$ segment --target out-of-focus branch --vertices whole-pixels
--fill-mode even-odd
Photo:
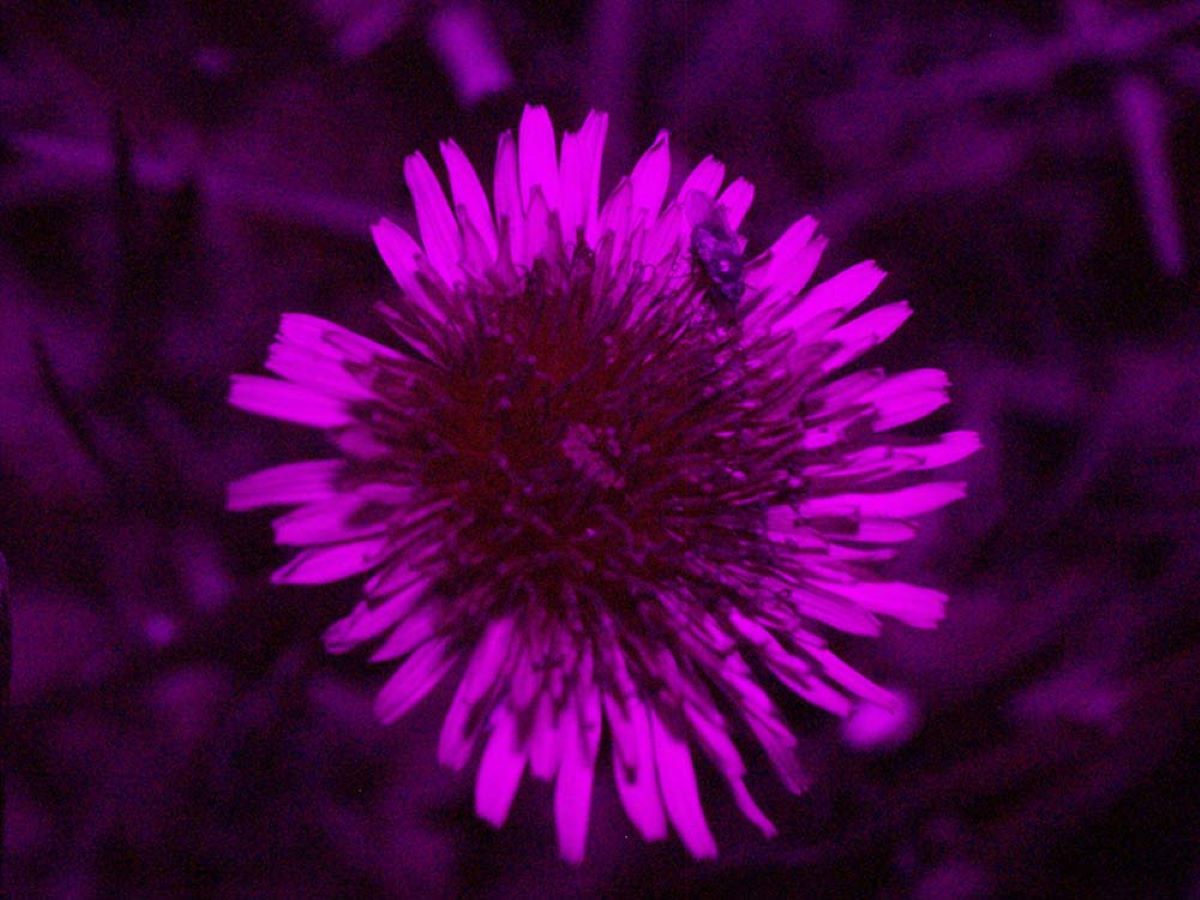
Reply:
[[[947,64],[927,76],[894,79],[879,86],[863,87],[819,101],[814,107],[828,115],[843,116],[847,110],[859,110],[865,117],[877,110],[907,111],[914,108],[944,111],[991,96],[1039,91],[1050,87],[1055,77],[1076,66],[1091,64],[1116,65],[1137,62],[1200,25],[1200,2],[1185,2],[1159,12],[1116,17],[1095,27],[1055,37],[1038,44],[1007,47],[968,61]]]
[[[468,3],[456,3],[439,8],[429,23],[429,40],[431,48],[437,53],[454,86],[460,102],[469,108],[491,95],[500,93],[512,87],[514,79],[490,22],[481,8]]]
[[[73,397],[60,377],[43,339],[36,334],[32,342],[38,375],[48,394],[53,407],[87,456],[100,471],[114,497],[122,498],[131,487],[130,481],[122,469],[101,448],[94,424],[88,412],[78,398]]]
[[[1121,76],[1113,91],[1113,99],[1117,116],[1131,161],[1152,248],[1159,268],[1167,274],[1176,277],[1183,273],[1185,265],[1185,252],[1166,144],[1170,125],[1161,91],[1154,81],[1140,74],[1126,73]],[[1104,40],[1102,34],[1110,19],[1109,11],[1096,0],[1073,0],[1064,7],[1075,32],[1089,42]]]
[[[156,155],[134,154],[133,169],[139,188],[162,192],[177,192],[191,175],[207,206],[223,206],[290,224],[306,225],[337,236],[366,239],[369,225],[384,213],[406,227],[414,225],[410,213],[399,213],[345,196],[309,192],[233,173],[190,170]],[[889,178],[866,178],[822,199],[819,210],[823,225],[837,232],[847,231],[866,217],[916,198],[973,186],[993,184],[1011,174],[1032,151],[1036,135],[1026,130],[999,136],[979,135],[981,143],[988,136],[986,152],[961,154],[965,170],[947,164],[945,160],[919,160],[897,169]],[[47,175],[62,191],[79,191],[84,181],[102,191],[111,177],[113,158],[108,148],[100,143],[41,133],[24,133],[9,138],[14,147],[29,159],[54,171]],[[785,186],[776,186],[776,201],[781,208],[802,208],[801,198],[788,197]],[[13,187],[19,198],[31,196],[27,178]],[[1093,145],[1106,145],[1109,135],[1103,131],[1091,132]],[[11,195],[7,185],[1,185],[0,197]]]
[[[366,57],[395,37],[403,28],[411,13],[410,4],[403,0],[313,0],[309,5],[313,16],[333,32],[333,46],[342,59],[356,60]]]
[[[1167,121],[1161,92],[1153,82],[1141,76],[1129,75],[1122,79],[1115,91],[1114,99],[1130,155],[1153,250],[1158,264],[1165,273],[1174,276],[1182,274],[1186,263],[1182,232],[1166,148]]]
[[[367,233],[367,227],[385,211],[377,205],[328,194],[317,193],[253,178],[240,173],[208,169],[198,164],[185,165],[177,161],[137,152],[132,158],[132,172],[138,186],[149,190],[175,192],[192,179],[208,205],[223,206],[293,224],[309,225],[336,235],[359,237]],[[36,132],[25,132],[9,136],[8,141],[12,149],[32,163],[53,169],[58,180],[64,171],[74,175],[85,184],[92,184],[99,193],[111,184],[114,160],[111,150],[105,143]],[[76,190],[84,185],[74,184]]]

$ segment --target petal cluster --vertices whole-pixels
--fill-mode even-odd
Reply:
[[[478,758],[475,801],[479,816],[501,826],[525,775],[553,782],[555,817],[563,858],[582,860],[603,732],[608,730],[614,784],[630,820],[647,841],[675,832],[694,857],[715,856],[716,846],[701,805],[694,749],[708,756],[741,812],[768,837],[776,830],[745,787],[747,769],[735,738],[753,737],[791,791],[805,788],[793,736],[770,694],[773,682],[837,716],[847,716],[860,700],[887,706],[890,695],[837,657],[826,639],[833,632],[875,636],[886,617],[929,629],[943,616],[944,594],[880,575],[877,567],[916,534],[915,519],[964,496],[964,485],[928,475],[979,449],[970,431],[917,440],[895,432],[947,403],[947,378],[937,369],[844,371],[849,364],[893,333],[912,313],[905,301],[860,311],[884,276],[868,261],[811,286],[824,245],[811,218],[798,221],[761,255],[743,261],[740,228],[754,189],[708,157],[670,193],[670,153],[665,131],[601,202],[600,173],[607,118],[597,112],[559,141],[546,110],[533,106],[499,142],[490,192],[455,142],[440,145],[449,191],[424,155],[412,154],[403,168],[416,210],[417,235],[383,219],[372,233],[401,293],[381,310],[392,338],[378,343],[311,315],[285,314],[262,375],[234,376],[230,403],[248,411],[325,431],[338,455],[270,468],[230,485],[229,508],[292,507],[274,522],[276,541],[298,551],[273,577],[278,584],[321,584],[364,574],[363,599],[325,634],[331,653],[369,647],[372,660],[393,666],[375,707],[385,723],[402,716],[453,671],[459,674],[439,740],[439,760],[457,769]],[[692,241],[701,220],[742,277],[731,317]]]

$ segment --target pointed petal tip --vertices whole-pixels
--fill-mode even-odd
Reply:
[[[964,459],[978,452],[984,448],[982,441],[978,432],[969,430],[950,432],[946,437],[951,437],[959,443],[959,450],[962,454],[959,459]]]
[[[398,230],[402,229],[396,222],[386,216],[380,215],[370,227],[373,236],[378,243],[380,233],[385,233],[393,229]]]
[[[287,422],[318,428],[331,428],[351,423],[352,419],[346,401],[317,389],[266,376],[234,374],[231,378],[227,402],[235,408]]]
[[[515,719],[511,712],[504,710],[494,714],[495,720],[493,730],[483,751],[475,784],[475,807],[477,815],[494,828],[502,827],[508,816],[513,800],[522,780],[528,757],[527,747],[519,740],[516,730]]]
[[[606,135],[609,121],[609,114],[605,111],[591,111],[586,119],[583,127],[597,130],[600,141]]]
[[[540,104],[528,104],[524,105],[518,131],[532,127],[548,127],[553,128],[552,120],[547,106]]]

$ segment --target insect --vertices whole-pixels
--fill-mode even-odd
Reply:
[[[705,287],[706,298],[723,319],[731,321],[745,292],[743,243],[728,223],[724,208],[715,205],[709,197],[694,191],[685,201],[685,217],[692,226],[690,245],[694,266]]]

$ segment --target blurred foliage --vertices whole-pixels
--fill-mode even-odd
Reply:
[[[0,6],[0,498],[0,545],[12,568],[15,671],[8,720],[6,873],[13,896],[280,896],[744,893],[819,896],[1165,896],[1200,891],[1200,790],[1194,769],[1200,713],[1199,390],[1196,278],[1200,68],[1198,3],[729,0],[604,0],[583,4],[336,0],[49,2]],[[394,729],[373,724],[369,699],[383,672],[320,652],[321,629],[350,604],[354,586],[306,592],[270,589],[265,576],[279,560],[263,521],[223,514],[223,484],[320,442],[225,410],[228,372],[256,370],[281,311],[310,311],[378,335],[369,306],[391,289],[366,233],[374,216],[412,217],[400,178],[403,155],[452,135],[488,170],[496,137],[530,100],[549,104],[558,124],[574,126],[593,105],[612,113],[606,185],[666,126],[678,171],[711,152],[758,186],[747,234],[760,249],[794,218],[815,212],[834,241],[825,270],[868,256],[891,272],[884,295],[912,297],[920,315],[875,358],[886,366],[943,365],[957,386],[956,403],[929,427],[958,423],[982,432],[987,450],[963,466],[973,494],[931,526],[898,567],[953,592],[943,628],[844,644],[850,659],[911,697],[916,732],[857,752],[839,738],[838,723],[791,704],[817,787],[798,800],[756,783],[783,834],[764,844],[734,815],[713,771],[701,773],[723,856],[716,864],[690,864],[676,843],[645,847],[629,834],[607,775],[598,783],[588,861],[577,871],[557,862],[546,788],[526,785],[503,832],[473,819],[470,778],[438,770],[433,751],[445,689]]]

